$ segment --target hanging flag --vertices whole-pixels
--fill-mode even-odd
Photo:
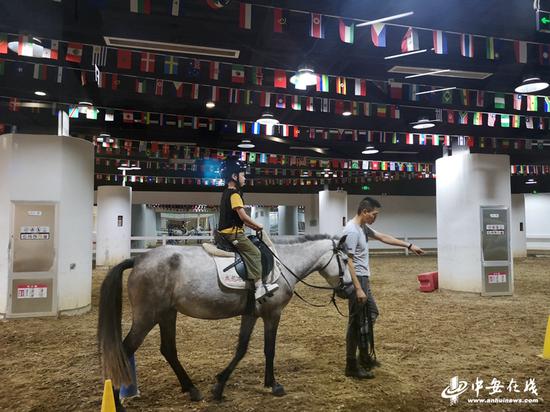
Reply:
[[[426,135],[424,134],[419,134],[419,136],[418,141],[419,145],[426,145]]]
[[[544,96],[544,112],[548,113],[549,111],[550,113],[550,97],[548,96]]]
[[[366,80],[360,79],[355,79],[354,82],[355,86],[354,91],[355,96],[366,96],[367,92],[366,87]]]
[[[310,111],[310,112],[314,111],[313,101],[313,97],[308,97],[310,96],[306,97],[306,111]]]
[[[530,111],[538,111],[538,96],[534,95],[527,95],[527,110]]]
[[[252,5],[249,3],[245,3],[241,2],[240,5],[239,26],[242,29],[251,29],[251,27]]]
[[[287,24],[287,20],[286,13],[283,9],[279,8],[273,8],[273,31],[279,33],[283,33],[285,25]]]
[[[503,93],[495,93],[494,102],[494,107],[498,109],[505,109],[505,97]]]
[[[293,110],[301,110],[301,105],[300,96],[296,95],[293,95],[292,98],[292,102],[291,106]]]
[[[231,77],[231,81],[235,83],[239,83],[244,84],[245,82],[245,76],[244,67],[241,65],[232,65]]]
[[[241,121],[238,121],[237,124],[237,133],[244,134],[246,133],[246,123]]]
[[[523,96],[520,94],[515,94],[514,92],[513,97],[513,108],[516,110],[521,110],[522,106],[522,100]]]
[[[480,112],[475,112],[473,118],[473,124],[477,126],[479,126],[483,124],[482,117],[482,113]]]
[[[341,94],[347,94],[346,79],[347,78],[343,77],[338,76],[337,78],[336,76],[336,93]]]
[[[151,0],[130,0],[130,11],[133,13],[147,14],[151,14]]]
[[[121,49],[117,49],[117,68],[120,69],[126,69],[130,70],[132,67],[132,54],[130,50]]]
[[[278,108],[285,109],[286,107],[286,99],[284,95],[278,95],[276,99],[276,103],[275,107]]]
[[[254,67],[256,68],[251,68],[251,74],[252,84],[261,86],[262,84],[263,86],[263,69],[260,67]]]
[[[259,135],[261,132],[260,124],[256,122],[255,121],[252,125],[252,133],[256,135]]]
[[[473,58],[474,56],[474,49],[473,36],[469,34],[462,34],[460,35],[461,47],[461,55],[464,57]]]
[[[178,97],[182,97],[183,95],[183,82],[178,81],[174,81],[172,82],[176,91],[176,96]]]
[[[479,107],[484,107],[484,91],[478,90],[476,92],[476,106]]]
[[[209,79],[212,80],[219,80],[219,76],[220,64],[219,62],[211,61],[210,60],[209,75]]]
[[[211,92],[210,101],[214,102],[218,102],[220,98],[220,88],[217,86],[211,86]]]
[[[445,104],[453,104],[453,90],[446,90],[442,92],[442,103]]]
[[[394,82],[390,82],[390,98],[395,99],[402,99],[403,95],[402,94],[402,84],[400,83]]]
[[[164,95],[163,94],[163,85],[164,81],[161,79],[157,79],[155,83],[155,95],[160,96]]]
[[[521,41],[516,41],[518,40],[514,41],[514,51],[516,62],[517,63],[527,63],[527,42]]]
[[[97,65],[98,67],[102,67],[106,65],[107,59],[107,49],[106,47],[98,46],[93,46],[92,53],[92,65]]]
[[[440,142],[440,136],[436,134],[432,135],[432,145],[435,146],[439,146]]]
[[[192,85],[191,83],[191,93],[190,97],[195,100],[197,100],[199,96],[199,84],[197,84],[193,83]]]
[[[178,61],[176,57],[172,56],[166,56],[164,60],[164,73],[166,74],[177,75],[178,73]]]
[[[274,87],[279,88],[286,88],[287,86],[287,81],[286,72],[283,70],[274,70]]]
[[[446,36],[444,32],[440,30],[434,30],[433,33],[433,38],[434,52],[437,54],[446,54],[448,53],[447,48],[447,40]]]
[[[526,128],[529,129],[533,129],[534,127],[533,117],[529,116],[525,117]]]
[[[512,115],[512,127],[515,128],[519,128],[520,126],[520,116],[518,115]]]
[[[381,23],[376,23],[371,25],[371,39],[374,46],[379,47],[386,47],[386,28],[385,24]]]
[[[8,52],[8,43],[7,34],[0,34],[0,54],[7,54]]]
[[[243,103],[247,105],[253,104],[252,93],[250,90],[243,90],[244,97],[243,98]]]
[[[540,65],[546,65],[546,66],[550,65],[550,45],[547,45],[539,44],[539,61]]]
[[[140,70],[143,72],[147,72],[151,73],[155,72],[155,55],[156,54],[144,52],[146,53],[141,53],[141,57]]]
[[[419,44],[418,35],[416,31],[416,30],[411,27],[409,27],[402,40],[401,45],[401,51],[404,53],[414,51],[419,49]]]
[[[174,16],[180,16],[184,14],[183,11],[183,1],[185,0],[172,0],[171,9],[171,15]]]
[[[311,15],[310,36],[316,38],[320,39],[324,39],[325,37],[325,29],[322,22],[322,15],[317,13],[311,13]]]
[[[222,8],[226,6],[230,3],[231,0],[207,0],[207,3],[211,8],[216,10]]]
[[[408,85],[408,99],[411,101],[419,101],[419,96],[415,93],[418,93],[419,92],[418,87],[419,86],[415,84],[412,84]]]
[[[321,112],[328,113],[330,110],[330,99],[326,98],[321,98]]]
[[[487,125],[490,127],[494,127],[496,122],[496,114],[494,113],[488,113]]]
[[[146,80],[142,80],[136,79],[135,82],[135,92],[138,93],[142,94],[146,92]]]
[[[492,60],[498,59],[499,55],[496,48],[498,40],[497,40],[492,37],[487,37],[486,40],[486,58]]]
[[[49,68],[45,65],[38,64],[34,64],[34,69],[33,78],[39,80],[47,80],[47,68]]]
[[[414,134],[412,133],[406,133],[406,144],[409,145],[413,145],[414,143]]]
[[[394,105],[390,105],[390,118],[395,119],[400,119],[400,110],[398,106]]]
[[[321,75],[317,75],[317,80],[316,91],[321,92],[329,92],[329,79],[328,75],[323,74]]]
[[[339,21],[339,30],[340,40],[345,43],[352,44],[354,43],[354,38],[355,24],[351,22],[347,22],[343,20],[345,19],[340,18]]]
[[[68,43],[66,57],[66,61],[77,63],[81,63],[83,45],[79,43]]]
[[[345,109],[344,108],[344,101],[342,100],[335,100],[335,114],[341,114],[343,113]]]
[[[510,116],[508,115],[502,114],[500,115],[501,127],[507,128],[510,127]]]
[[[456,123],[455,122],[455,118],[454,111],[452,110],[447,110],[447,123],[452,124]]]
[[[21,56],[33,57],[33,42],[31,37],[27,35],[21,35],[18,39],[18,55]]]
[[[58,60],[59,51],[59,42],[56,40],[48,40],[44,39],[42,43],[43,48],[41,57],[50,59],[54,60]],[[1,51],[1,38],[0,40],[0,53]]]
[[[231,88],[229,91],[229,103],[238,104],[240,103],[240,90],[238,89]]]
[[[461,89],[460,94],[461,98],[461,102],[463,106],[469,106],[470,102],[469,94],[469,90],[465,89]]]
[[[62,78],[63,68],[62,66],[58,66],[57,71],[57,83],[62,83]]]
[[[187,75],[190,77],[194,78],[198,78],[200,74],[200,72],[201,64],[199,59],[194,59],[190,60],[188,65],[187,68]]]
[[[369,103],[365,102],[364,104],[363,102],[363,112],[364,116],[368,117],[372,116],[372,105]]]
[[[468,120],[469,116],[467,115],[470,114],[466,111],[460,111],[459,113],[458,111],[459,117],[459,124],[468,124]]]
[[[386,107],[386,105],[378,105],[377,107],[377,111],[376,113],[377,117],[386,117],[387,112]]]
[[[260,94],[260,106],[265,107],[270,107],[271,103],[271,93],[262,91]]]

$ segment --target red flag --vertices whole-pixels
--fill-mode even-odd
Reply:
[[[209,78],[212,80],[217,80],[219,79],[219,75],[220,63],[218,62],[211,61],[210,63]]]
[[[7,35],[5,34],[0,34],[0,54],[7,54],[8,52],[8,46]]]
[[[111,81],[111,88],[116,91],[118,88],[119,82],[118,78],[118,74],[112,74]]]
[[[447,110],[447,123],[453,124],[455,123],[455,119],[454,112],[453,110]]]
[[[8,105],[8,110],[14,112],[19,111],[20,102],[16,99],[18,98],[10,98]]]
[[[274,73],[274,87],[279,88],[285,88],[287,87],[287,83],[286,72],[283,70],[275,70]]]
[[[344,101],[342,100],[335,100],[335,114],[342,114],[344,111]]]
[[[156,82],[155,91],[155,95],[160,96],[164,95],[163,94],[163,80],[161,79],[157,79]]]
[[[76,63],[80,63],[81,62],[83,45],[79,43],[68,43],[66,57],[66,61],[68,61]]]
[[[140,70],[143,72],[154,72],[155,70],[155,55],[151,53],[141,53],[141,59]]]
[[[274,32],[281,33],[283,32],[283,28],[286,24],[287,20],[285,15],[283,9],[279,8],[274,8],[273,11],[273,28]]]
[[[132,67],[132,54],[130,50],[118,49],[117,52],[117,68],[120,69],[126,69],[130,70]]]
[[[252,6],[251,4],[250,4],[241,2],[240,5],[239,26],[242,29],[251,29]]]
[[[177,97],[182,97],[183,95],[183,82],[175,81],[173,81],[174,86],[176,90],[176,93]]]
[[[324,27],[322,21],[322,15],[320,14],[315,13],[311,13],[311,17],[310,36],[316,38],[320,39],[324,39],[325,38],[325,34]]]

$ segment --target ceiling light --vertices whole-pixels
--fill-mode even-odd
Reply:
[[[346,110],[342,112],[342,115],[345,116],[351,116],[352,113],[350,112],[352,111]]]
[[[431,93],[435,93],[449,90],[453,90],[457,88],[455,87],[449,87],[447,88],[435,89],[424,91],[419,92],[415,93],[415,95],[419,95]]]
[[[325,150],[329,149],[327,148],[314,147],[302,146],[290,146],[289,149],[292,150],[300,150],[313,151],[321,154],[325,154]]]
[[[42,91],[35,91],[34,94],[38,96],[46,96],[46,93]]]
[[[126,162],[124,163],[123,163],[118,166],[118,170],[126,171],[129,170],[141,170],[141,169],[136,162]]]
[[[407,56],[415,54],[423,53],[427,51],[427,49],[420,49],[422,50],[417,50],[409,52],[403,53],[402,53],[395,55],[385,56],[384,59],[393,59],[395,58]]]
[[[296,73],[289,79],[290,83],[294,84],[296,89],[306,90],[307,86],[312,86],[317,84],[317,77],[314,71],[311,67],[305,65],[300,67]]]
[[[415,13],[412,11],[386,17],[374,20],[361,23],[356,25],[356,27],[362,27],[375,24],[384,22],[397,19],[400,18],[409,16]]]
[[[531,178],[529,179],[524,183],[528,185],[532,185],[537,184],[537,181]]]
[[[262,114],[260,118],[256,120],[256,122],[262,125],[270,126],[274,126],[278,124],[279,124],[279,120],[276,119],[273,115],[274,114],[268,113],[267,112]]]
[[[367,146],[362,152],[362,154],[366,155],[375,154],[379,152],[380,151],[373,146]]]
[[[415,78],[418,77],[432,75],[448,72],[451,70],[449,69],[441,69],[443,70],[438,70],[422,73],[405,76],[405,79]]]
[[[174,53],[189,54],[229,58],[238,58],[240,54],[240,50],[208,47],[195,45],[171,43],[150,41],[148,40],[133,39],[103,36],[107,46],[118,48],[120,47],[140,50],[141,49],[168,52]]]
[[[396,65],[388,70],[388,72],[404,74],[410,75],[419,74],[430,72],[435,76],[439,77],[460,78],[468,79],[481,80],[485,79],[491,76],[494,73],[459,70],[450,69],[451,70],[435,74],[433,73],[441,69],[438,68],[420,67],[406,66]]]
[[[531,77],[523,80],[522,84],[515,88],[515,93],[532,93],[540,91],[545,89],[550,86],[548,82],[544,81],[537,77]]]
[[[255,147],[255,146],[250,140],[244,139],[238,145],[239,148],[246,149],[251,149]]]
[[[215,107],[216,106],[214,102],[212,101],[208,101],[205,106],[206,106],[206,108],[210,109]]]
[[[435,126],[435,123],[432,123],[434,122],[424,118],[416,122],[411,123],[413,128],[418,130],[421,129],[426,129],[431,128]]]

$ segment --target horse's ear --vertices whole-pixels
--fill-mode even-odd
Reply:
[[[345,243],[347,236],[348,235],[344,235],[344,236],[340,238],[338,245],[338,248],[341,248]]]

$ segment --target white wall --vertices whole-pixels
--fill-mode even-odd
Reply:
[[[332,235],[340,235],[346,224],[348,219],[347,212],[347,203],[348,197],[346,191],[323,190],[318,194],[319,204],[319,231],[322,233],[326,233]]]
[[[527,249],[525,223],[526,219],[525,206],[525,194],[512,194],[511,226],[511,244],[512,252],[514,257],[523,257],[527,256]]]
[[[550,250],[550,194],[546,193],[544,194],[525,194],[525,201],[526,223],[527,249]]]
[[[511,209],[510,165],[508,155],[487,155],[465,153],[441,158],[436,161],[437,223],[439,284],[442,289],[482,293],[482,277],[480,223],[480,206],[503,206]]]

